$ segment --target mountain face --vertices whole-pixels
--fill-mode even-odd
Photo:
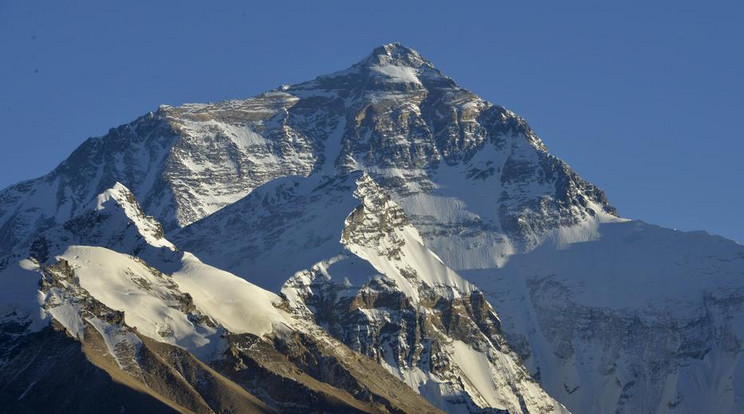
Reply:
[[[744,363],[740,362],[744,337],[744,246],[702,233],[683,233],[620,218],[603,193],[554,157],[522,118],[463,89],[414,50],[389,43],[346,70],[242,100],[161,108],[100,137],[89,139],[50,174],[0,191],[0,399],[19,411],[105,411],[116,405],[133,410],[196,412],[438,412],[731,412],[744,411]],[[69,390],[47,378],[52,368],[61,377],[84,371],[84,378],[100,378],[91,392],[112,397],[82,402],[81,387]],[[53,405],[64,394],[66,405]]]

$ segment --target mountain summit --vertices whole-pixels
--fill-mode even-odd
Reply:
[[[220,411],[244,404],[267,411],[454,412],[739,412],[742,408],[744,365],[740,362],[744,337],[744,248],[722,238],[673,231],[619,217],[603,192],[554,156],[523,118],[462,88],[415,51],[394,42],[378,48],[360,62],[344,70],[241,100],[164,107],[85,142],[48,175],[0,190],[0,286],[10,293],[2,295],[0,394],[25,404],[44,367],[61,364],[78,343],[86,357],[74,360],[94,378],[99,370],[177,411]],[[43,347],[15,354],[18,345],[31,343],[59,350],[26,369],[23,362],[41,356]],[[23,387],[12,384],[12,378],[24,378]],[[109,392],[126,392],[104,384]]]
[[[369,56],[354,66],[364,66],[368,67],[376,65],[386,65],[403,66],[412,68],[433,67],[433,65],[416,51],[398,42],[392,42],[375,48]]]

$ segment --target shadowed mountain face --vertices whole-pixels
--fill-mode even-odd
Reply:
[[[744,246],[705,234],[686,234],[620,218],[601,191],[554,157],[522,118],[459,87],[417,52],[399,44],[387,44],[348,69],[243,100],[160,108],[99,138],[90,138],[50,174],[0,191],[0,307],[5,337],[0,383],[5,397],[22,401],[20,387],[4,387],[27,356],[11,352],[16,341],[51,342],[54,349],[80,349],[92,366],[142,396],[135,399],[167,410],[217,412],[239,406],[278,411],[505,412],[738,412],[744,409],[744,365],[740,361],[744,328]],[[186,382],[176,391],[173,373]]]

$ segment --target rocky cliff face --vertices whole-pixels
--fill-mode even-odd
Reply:
[[[523,118],[462,88],[414,50],[389,43],[348,69],[243,100],[163,107],[101,137],[88,140],[50,174],[0,191],[0,303],[6,320],[40,333],[48,319],[35,318],[41,305],[47,318],[63,321],[68,314],[82,315],[85,291],[112,311],[124,312],[124,331],[135,326],[138,339],[185,351],[272,409],[289,411],[305,398],[327,407],[366,410],[410,411],[425,398],[434,406],[451,411],[507,410],[511,412],[562,411],[552,396],[574,412],[741,412],[744,390],[742,355],[743,246],[703,234],[685,234],[619,218],[602,191],[553,156]],[[45,266],[61,266],[63,259],[77,272],[67,296],[43,294],[70,309],[38,301],[36,285]],[[99,289],[109,284],[151,299],[168,322],[158,316],[129,324],[142,308]],[[86,270],[102,267],[113,276],[86,287]],[[262,299],[260,308],[223,307],[221,302],[241,303],[242,294]],[[409,386],[388,392],[379,384],[394,380]],[[84,318],[65,328],[66,333],[88,329]]]

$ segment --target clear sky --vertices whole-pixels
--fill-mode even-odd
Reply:
[[[89,136],[97,136],[160,105],[250,97],[265,90],[348,67],[379,45],[397,40],[417,50],[464,87],[525,117],[553,152],[585,177],[603,188],[623,216],[684,230],[703,229],[744,243],[744,1],[717,2],[665,1],[623,2],[454,2],[354,1],[240,2],[152,1],[100,2],[0,0],[0,187],[47,173]]]

